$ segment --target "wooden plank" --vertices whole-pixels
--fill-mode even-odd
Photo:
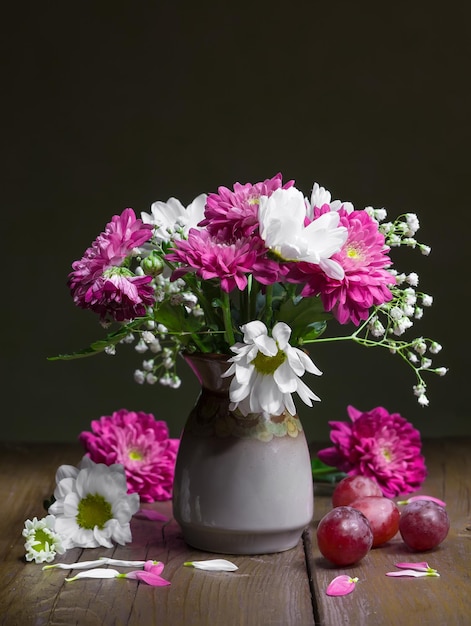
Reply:
[[[331,490],[316,484],[315,493],[315,515],[310,530],[311,545],[307,547],[308,560],[313,579],[313,588],[318,604],[318,623],[327,626],[335,626],[347,623],[351,626],[379,625],[404,626],[422,624],[429,626],[468,626],[471,622],[471,572],[470,568],[471,526],[471,439],[452,440],[435,440],[424,443],[424,453],[429,473],[420,493],[436,496],[446,502],[451,522],[451,528],[447,539],[436,549],[423,553],[414,553],[408,550],[399,534],[386,545],[372,550],[359,564],[345,568],[338,568],[328,563],[318,551],[315,535],[317,523],[331,507]],[[425,560],[440,572],[440,578],[390,578],[385,576],[386,572],[395,570],[394,563],[402,561],[416,562]],[[355,590],[351,595],[341,597],[329,597],[324,593],[328,583],[340,573],[360,578]]]
[[[214,555],[190,549],[184,542],[177,524],[172,521],[168,524],[140,519],[132,520],[133,543],[111,549],[72,549],[56,560],[64,562],[93,559],[103,555],[136,560],[149,558],[165,562],[164,577],[171,581],[170,587],[158,588],[128,580],[84,580],[68,583],[63,580],[71,573],[66,570],[52,570],[43,572],[40,565],[25,562],[22,533],[25,518],[44,515],[41,505],[43,498],[52,493],[56,468],[62,463],[76,464],[81,456],[80,447],[72,445],[34,445],[10,446],[0,445],[0,497],[8,503],[9,516],[0,518],[1,551],[3,576],[0,591],[0,625],[9,626],[76,624],[83,626],[123,624],[136,625],[197,625],[217,624],[258,626],[277,624],[302,626],[314,624],[310,590],[302,541],[295,549],[284,553],[251,557],[227,556],[240,567],[235,573],[207,572],[182,566],[185,561],[214,558]],[[156,503],[145,507],[153,508],[171,517],[171,503]]]

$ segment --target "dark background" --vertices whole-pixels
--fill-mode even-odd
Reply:
[[[73,362],[48,362],[46,356],[82,348],[103,335],[94,314],[74,308],[65,282],[73,260],[79,258],[114,214],[132,206],[138,214],[154,201],[176,196],[186,205],[198,194],[240,182],[257,182],[280,171],[308,196],[315,180],[332,191],[333,197],[352,201],[356,208],[386,206],[390,217],[412,210],[422,221],[418,238],[433,247],[430,258],[413,251],[401,256],[400,269],[419,272],[421,288],[436,299],[411,336],[431,336],[445,346],[433,363],[451,368],[446,378],[428,377],[430,408],[419,407],[412,393],[413,372],[387,351],[362,349],[351,344],[318,346],[311,355],[325,375],[304,379],[324,399],[311,410],[297,404],[310,439],[327,439],[329,419],[345,419],[347,403],[366,411],[380,404],[412,421],[427,436],[471,434],[468,412],[469,220],[469,159],[470,133],[469,22],[471,15],[469,2],[428,3],[293,2],[289,5],[266,1],[233,4],[176,1],[170,2],[19,3],[3,14],[2,143],[2,240],[3,262],[1,351],[3,403],[0,437],[4,440],[72,440],[96,418],[122,408],[147,411],[168,422],[176,437],[197,395],[197,385],[183,363],[184,384],[178,391],[135,385],[132,374],[142,357],[124,347],[117,357],[100,356]]]

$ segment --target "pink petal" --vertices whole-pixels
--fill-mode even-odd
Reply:
[[[144,565],[144,570],[151,573],[155,575],[159,575],[163,572],[164,566],[163,562],[148,560]]]
[[[326,594],[330,596],[341,596],[346,595],[352,592],[355,588],[355,584],[358,580],[358,578],[352,578],[347,575],[340,575],[331,581],[326,590]]]
[[[163,586],[170,585],[170,582],[155,574],[151,572],[143,570],[128,572],[125,576],[127,578],[133,579],[145,582],[152,586]]]
[[[170,519],[168,517],[158,512],[151,509],[141,509],[133,516],[139,519],[145,519],[153,521],[162,521],[166,522]]]
[[[432,568],[430,568],[427,562],[420,562],[416,563],[396,563],[395,566],[399,568],[408,569],[412,569],[418,571],[427,571]]]

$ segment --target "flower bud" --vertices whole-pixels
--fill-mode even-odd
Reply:
[[[144,274],[152,276],[157,276],[161,274],[164,268],[164,264],[162,260],[158,254],[153,252],[143,259],[140,264],[144,272]]]

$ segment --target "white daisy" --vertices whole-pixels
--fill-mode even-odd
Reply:
[[[267,327],[260,321],[253,321],[241,327],[244,342],[236,344],[230,348],[237,355],[228,360],[232,363],[225,376],[233,376],[230,386],[231,410],[239,409],[243,415],[261,412],[266,415],[281,415],[286,409],[292,416],[297,412],[291,394],[296,392],[308,406],[312,406],[311,400],[320,400],[299,378],[307,371],[317,375],[322,374],[305,352],[293,347],[288,343],[291,333],[290,327],[285,322],[279,322],[273,327],[272,338],[268,336]]]
[[[30,562],[34,561],[37,563],[52,562],[57,554],[63,554],[65,551],[60,535],[55,531],[55,519],[54,515],[48,515],[39,521],[36,516],[31,520],[26,520],[22,535],[27,539],[24,545],[26,552],[26,560]]]
[[[264,196],[260,197],[259,211],[260,233],[267,247],[278,256],[287,261],[304,261],[319,265],[328,276],[340,280],[345,276],[342,266],[330,257],[341,249],[347,238],[347,229],[339,225],[339,215],[335,210],[324,214],[305,226],[306,211],[307,207],[303,194],[293,187],[288,189],[277,189],[270,197]]]
[[[144,223],[151,224],[156,227],[154,233],[157,240],[161,242],[166,242],[172,239],[180,239],[182,235],[186,236],[191,228],[196,228],[198,223],[203,220],[207,194],[200,194],[185,208],[181,202],[177,199],[172,197],[167,202],[157,201],[151,205],[151,213],[141,212],[141,218]]]
[[[85,548],[103,546],[108,548],[113,546],[112,540],[122,545],[131,541],[130,520],[139,507],[139,497],[137,493],[127,495],[126,477],[123,466],[119,464],[108,466],[104,464],[96,464],[85,456],[78,468],[66,465],[60,466],[56,474],[55,502],[49,507],[49,513],[56,516],[55,530],[62,536],[64,548],[81,547]]]

